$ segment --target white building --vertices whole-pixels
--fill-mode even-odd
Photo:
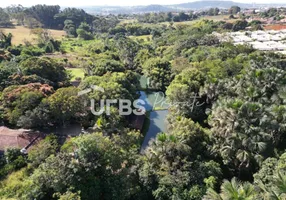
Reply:
[[[257,31],[249,32],[251,31],[243,32],[237,32],[227,33],[223,35],[219,34],[221,37],[218,38],[231,38],[235,45],[244,44],[249,44],[253,46],[253,48],[264,51],[277,51],[285,53],[286,51],[286,28],[285,30],[277,31],[273,30],[267,31],[260,31],[262,30]],[[223,39],[221,39],[221,41],[226,41]]]

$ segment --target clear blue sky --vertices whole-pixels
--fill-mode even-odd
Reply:
[[[193,0],[136,0],[103,0],[101,1],[97,0],[93,1],[89,0],[0,0],[0,7],[5,7],[12,4],[20,4],[24,6],[29,6],[37,4],[57,5],[74,7],[78,6],[95,5],[120,5],[124,6],[137,5],[161,4],[174,4],[190,2],[195,1]],[[236,2],[251,3],[255,2],[256,3],[286,3],[286,1],[284,0],[275,0],[271,1],[267,0],[232,0]]]

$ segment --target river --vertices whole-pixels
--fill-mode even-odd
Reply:
[[[141,153],[143,153],[146,148],[147,148],[149,143],[154,139],[155,139],[158,133],[165,132],[167,131],[166,128],[167,127],[166,122],[168,111],[167,107],[165,108],[163,107],[165,106],[160,103],[157,102],[163,102],[165,97],[161,94],[155,92],[147,93],[141,90],[140,95],[140,99],[145,101],[145,105],[144,106],[147,111],[150,111],[150,125],[148,130],[145,136],[143,143],[141,147]],[[155,110],[154,112],[153,108],[155,108],[158,107],[162,109],[160,110]]]

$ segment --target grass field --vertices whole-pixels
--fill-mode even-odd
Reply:
[[[152,40],[152,36],[150,35],[145,35],[141,36],[130,36],[128,37],[134,40],[143,40],[144,42],[148,42]]]
[[[36,37],[37,36],[33,35],[30,33],[31,29],[21,26],[16,26],[13,28],[5,28],[0,30],[3,30],[7,35],[7,33],[11,33],[13,36],[12,40],[12,44],[15,45],[23,44],[25,40],[26,40],[33,43],[33,42]],[[52,30],[50,28],[49,30],[54,38],[56,39],[60,39],[65,35],[65,31],[56,30]]]
[[[229,21],[230,19],[229,20],[229,15],[218,15],[216,16],[205,16],[204,19],[212,20],[217,21]]]
[[[84,76],[84,72],[82,68],[68,68],[67,71],[69,71],[71,73],[72,77],[71,81],[72,80],[73,81],[77,78],[82,78],[83,80]]]
[[[174,25],[192,25],[203,19],[211,20],[216,21],[224,21],[232,23],[238,20],[239,19],[229,19],[229,15],[219,15],[217,16],[206,16],[199,18],[195,20],[190,21],[174,22]],[[170,25],[170,22],[163,22],[160,24]]]
[[[122,20],[121,19],[120,24],[125,24],[134,23],[138,22],[137,19],[128,19],[124,20]]]

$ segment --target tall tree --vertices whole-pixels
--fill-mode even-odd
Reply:
[[[143,68],[143,72],[145,75],[145,76],[149,78],[149,87],[156,89],[163,90],[161,91],[166,91],[166,89],[169,85],[172,79],[171,72],[171,63],[166,60],[159,58],[151,58],[144,63]]]
[[[0,27],[4,27],[8,28],[6,27],[11,26],[10,17],[8,13],[7,14],[3,8],[0,8]]]
[[[58,25],[54,17],[56,15],[60,12],[60,6],[56,5],[52,6],[48,5],[35,5],[26,10],[27,13],[31,16],[37,20],[42,24],[43,24],[45,28],[57,28],[57,24]]]
[[[25,60],[20,64],[21,73],[24,75],[36,75],[45,79],[50,80],[54,84],[53,86],[59,87],[60,85],[64,85],[68,80],[68,76],[63,64],[55,60],[49,58],[41,57],[43,58],[32,57]]]
[[[76,29],[77,28],[78,28],[82,22],[86,22],[87,24],[91,25],[94,18],[92,15],[86,13],[84,10],[75,8],[65,8],[64,10],[54,16],[54,19],[58,21],[58,23],[64,25],[65,20],[71,20],[74,24]]]
[[[232,6],[229,10],[229,14],[236,14],[240,12],[241,10],[242,9],[238,6]]]
[[[79,90],[76,88],[72,87],[69,87],[65,88],[60,88],[45,101],[49,105],[52,117],[52,121],[56,124],[62,125],[66,125],[68,123],[73,121],[76,122],[81,122],[82,119],[88,115],[87,110],[84,103],[84,101],[88,100],[83,97],[85,96],[79,96],[78,94]]]

